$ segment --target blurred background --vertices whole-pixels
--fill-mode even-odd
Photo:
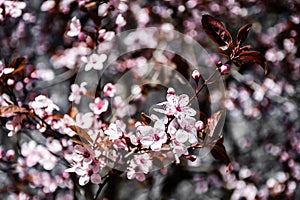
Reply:
[[[103,29],[117,33],[129,29],[154,26],[159,27],[166,26],[192,37],[204,47],[214,62],[227,60],[218,54],[217,47],[204,32],[201,25],[201,15],[209,14],[222,21],[234,38],[239,28],[248,23],[254,24],[245,43],[251,45],[253,49],[261,52],[266,58],[268,65],[268,74],[264,75],[263,69],[256,64],[248,63],[239,68],[235,66],[230,75],[224,78],[227,98],[224,104],[227,110],[225,125],[223,130],[225,147],[232,162],[232,172],[226,172],[226,166],[218,161],[213,161],[208,165],[195,167],[192,163],[177,166],[173,165],[166,169],[155,172],[144,182],[130,181],[123,177],[113,176],[104,188],[99,198],[112,199],[209,199],[237,199],[300,199],[300,122],[299,118],[300,92],[300,0],[282,0],[244,0],[204,1],[188,0],[142,0],[118,1],[56,0],[51,1],[27,0],[25,8],[20,7],[20,16],[15,17],[3,15],[3,1],[0,1],[0,20],[0,56],[1,60],[25,55],[27,62],[39,68],[43,80],[32,87],[32,93],[49,92],[50,96],[65,112],[69,106],[67,90],[74,79],[74,75],[81,64],[80,56],[84,54],[80,43],[88,44],[85,48],[92,49],[104,40],[97,31]],[[82,25],[82,34],[76,38],[67,36],[68,27],[73,16],[77,16]],[[10,139],[5,136],[5,130],[1,128],[1,146],[5,149],[9,144]],[[174,59],[170,61],[180,70],[182,61]],[[95,188],[89,185],[82,190],[88,193],[95,192]],[[77,199],[89,199],[91,195],[80,193]],[[44,199],[56,199],[55,192],[48,195]],[[115,20],[121,12],[123,19]]]

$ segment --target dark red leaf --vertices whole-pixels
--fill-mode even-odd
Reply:
[[[223,162],[224,164],[228,165],[230,164],[230,160],[228,156],[225,148],[223,144],[223,137],[220,137],[217,142],[214,146],[211,151],[212,156],[217,160],[219,160]]]
[[[245,25],[239,29],[237,36],[237,45],[239,45],[243,43],[246,39],[250,30],[252,26],[252,24],[247,24]]]
[[[231,54],[233,49],[233,43],[232,43],[228,46],[221,46],[217,48],[219,49],[217,49],[219,53],[223,55],[224,56],[228,56],[229,58]]]
[[[260,52],[256,51],[243,51],[239,54],[238,58],[243,62],[248,61],[250,61],[258,64],[265,69],[264,70],[265,74],[267,74],[267,64],[265,58]]]
[[[230,45],[232,42],[232,37],[228,30],[225,27],[220,21],[209,15],[203,15],[202,18],[202,25],[204,30],[209,37],[220,46],[230,46]]]

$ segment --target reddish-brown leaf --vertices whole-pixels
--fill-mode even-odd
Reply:
[[[224,113],[226,113],[222,110],[219,111],[215,113],[209,118],[208,117],[207,124],[207,135],[212,138],[214,136],[219,134],[220,130],[220,126],[222,126],[222,120],[224,123],[224,117],[225,117]]]
[[[210,38],[220,46],[230,46],[230,45],[232,42],[232,37],[228,30],[225,27],[220,21],[209,15],[203,15],[202,18],[201,22],[203,27],[203,29]]]
[[[258,64],[265,69],[264,70],[265,74],[267,74],[267,64],[265,58],[260,52],[256,51],[243,51],[239,54],[238,58],[243,62],[248,61],[250,61]]]
[[[72,139],[73,143],[78,144],[82,146],[88,146],[88,144],[83,142],[83,141],[77,139],[73,137]]]
[[[79,111],[78,110],[76,107],[70,106],[67,111],[67,113],[71,118],[75,118]]]
[[[217,49],[219,53],[223,55],[224,56],[228,56],[229,58],[231,54],[233,49],[233,43],[229,44],[231,45],[225,46],[221,46],[217,48],[219,49]]]
[[[23,57],[19,57],[14,59],[12,59],[14,60],[5,67],[9,68],[13,68],[15,69],[13,73],[14,74],[22,70],[24,67],[26,63],[26,59]]]
[[[228,156],[225,148],[223,144],[223,137],[221,136],[218,140],[216,144],[214,146],[211,151],[212,156],[217,160],[219,160],[223,162],[224,164],[228,165],[230,164],[230,160]]]
[[[7,106],[1,106],[0,109],[0,115],[6,115],[18,113],[25,113],[29,111],[26,108],[17,106],[15,105],[9,105]]]
[[[141,120],[144,125],[149,125],[151,122],[152,121],[150,116],[146,115],[143,111],[141,114]]]
[[[87,132],[82,128],[78,126],[74,125],[72,125],[68,127],[71,128],[76,134],[77,135],[82,138],[86,140],[91,143],[94,141],[92,139]]]
[[[243,26],[239,29],[239,30],[237,34],[237,39],[236,37],[237,41],[236,40],[237,44],[238,45],[239,45],[243,43],[246,39],[250,30],[252,26],[252,24],[247,24]]]

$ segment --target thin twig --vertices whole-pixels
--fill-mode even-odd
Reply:
[[[102,190],[106,184],[108,180],[109,176],[108,175],[100,185],[99,183],[99,189],[98,189],[96,194],[93,199],[94,200],[96,200],[99,196]]]
[[[204,87],[210,83],[208,82],[212,80],[211,79],[215,76],[218,71],[218,68],[215,69],[217,70],[213,71],[215,72],[211,74],[208,79],[206,79],[200,88],[190,99],[189,104],[190,104],[193,99],[196,98]]]

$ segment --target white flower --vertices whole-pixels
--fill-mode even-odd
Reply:
[[[165,125],[163,121],[164,120],[159,120],[155,122],[154,127],[148,126],[138,126],[137,130],[140,134],[141,132],[140,140],[141,144],[145,146],[150,146],[150,147],[153,151],[157,151],[161,150],[162,145],[167,141],[167,136],[165,132]]]
[[[8,13],[11,17],[16,18],[21,16],[22,14],[22,10],[26,7],[26,3],[24,2],[7,1],[4,1],[5,9],[7,15]]]
[[[125,131],[125,124],[118,120],[117,119],[116,123],[111,123],[108,128],[108,129],[103,132],[107,135],[108,135],[110,140],[115,140],[120,138]]]
[[[84,95],[85,95],[87,91],[85,87],[87,84],[86,82],[82,82],[79,87],[77,84],[72,84],[71,87],[71,91],[72,91],[68,99],[70,100],[68,101],[74,101],[74,103],[79,104],[80,100],[83,94]]]
[[[67,33],[68,36],[73,37],[78,36],[79,32],[80,34],[81,28],[81,24],[79,20],[80,19],[78,19],[75,17],[73,17],[70,24],[70,29]]]
[[[189,116],[194,116],[196,115],[196,111],[188,106],[189,102],[189,98],[188,95],[184,94],[183,94],[179,96],[172,94],[168,94],[167,97],[167,101],[165,102],[160,103],[157,105],[164,106],[164,109],[159,109],[157,108],[153,109],[157,112],[165,114],[169,116],[173,116],[177,118],[179,118]]]
[[[121,27],[126,25],[126,22],[124,18],[121,14],[119,14],[116,19],[116,24]]]
[[[106,60],[108,55],[104,54],[99,55],[94,53],[95,54],[93,54],[89,57],[87,65],[85,67],[85,71],[89,71],[90,70],[93,68],[96,70],[101,70],[103,68],[103,64]]]
[[[95,97],[94,103],[90,103],[89,106],[92,111],[96,114],[100,115],[102,113],[107,111],[109,103],[108,100],[104,99],[103,100],[98,97],[96,99]]]

